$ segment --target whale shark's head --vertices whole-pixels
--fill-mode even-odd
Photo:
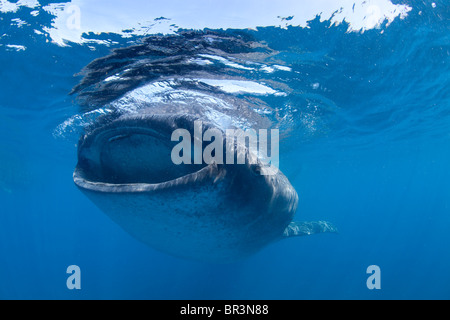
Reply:
[[[285,176],[277,170],[270,174],[262,174],[272,168],[256,158],[251,161],[248,148],[233,148],[235,160],[240,152],[244,152],[246,161],[241,164],[232,164],[212,162],[195,164],[195,134],[195,118],[188,115],[160,115],[143,113],[139,115],[125,115],[106,123],[99,122],[82,137],[79,144],[78,164],[74,174],[74,181],[89,197],[115,221],[131,234],[151,246],[174,255],[201,260],[226,261],[242,257],[257,251],[265,245],[282,237],[284,231],[291,221],[297,208],[298,195]],[[192,139],[192,150],[182,150],[192,157],[191,161],[179,164],[174,163],[173,154],[178,141],[173,141],[173,133],[182,128]],[[220,130],[205,122],[201,129],[201,136],[210,129]],[[230,151],[225,143],[223,147],[224,154]],[[207,146],[203,146],[201,151],[202,155]]]

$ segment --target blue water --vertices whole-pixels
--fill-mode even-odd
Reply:
[[[73,76],[95,59],[107,56],[112,48],[123,48],[140,41],[139,37],[124,38],[107,34],[101,36],[117,42],[109,47],[99,44],[59,46],[32,30],[50,25],[52,16],[42,13],[20,28],[11,25],[11,19],[27,15],[32,9],[25,8],[16,12],[2,13],[0,24],[0,141],[0,299],[450,299],[450,5],[445,1],[417,1],[408,1],[413,10],[406,17],[365,32],[348,32],[345,24],[335,26],[317,19],[310,22],[309,27],[270,27],[239,31],[279,52],[272,63],[290,67],[292,72],[278,72],[265,76],[264,80],[288,85],[290,89],[288,96],[260,98],[285,117],[280,123],[289,133],[281,143],[280,158],[281,169],[296,189],[300,198],[298,220],[329,220],[339,227],[339,234],[326,234],[285,240],[271,245],[256,255],[238,263],[221,265],[205,264],[175,258],[155,251],[137,241],[112,222],[77,189],[72,180],[72,173],[77,161],[76,148],[78,133],[63,135],[57,128],[68,119],[82,112],[75,96],[67,94],[81,81],[82,76]],[[71,265],[79,265],[82,272],[82,290],[71,291],[66,288],[66,268]],[[377,264],[381,269],[381,290],[368,290],[366,268]],[[261,75],[248,73],[242,76],[253,81],[262,81]],[[27,50],[15,50],[5,44],[22,44]]]

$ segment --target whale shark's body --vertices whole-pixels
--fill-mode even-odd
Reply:
[[[198,99],[198,90],[195,99],[188,99],[187,90],[181,99],[172,99],[168,102],[154,101],[141,96],[138,103],[134,92],[118,100],[116,104],[139,104],[139,109],[131,113],[120,113],[106,119],[99,119],[90,126],[80,140],[78,148],[78,164],[74,173],[74,181],[81,190],[114,221],[136,238],[156,249],[180,257],[211,262],[226,262],[245,258],[272,242],[288,237],[336,231],[332,225],[324,221],[298,223],[292,222],[298,206],[298,194],[280,170],[266,176],[263,172],[271,167],[259,159],[255,162],[247,161],[243,164],[189,164],[175,165],[171,159],[171,152],[174,146],[171,136],[176,129],[184,129],[193,134],[195,121],[201,120],[204,124],[203,131],[213,128],[221,132],[237,126],[233,121],[244,116],[248,124],[259,129],[268,125],[264,118],[243,104],[237,105],[232,99],[228,101],[231,107],[216,109],[218,99],[216,94],[211,94],[209,99]],[[244,145],[244,149],[234,148],[235,152],[243,149],[248,160],[250,153]]]

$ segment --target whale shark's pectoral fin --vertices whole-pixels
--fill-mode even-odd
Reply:
[[[306,236],[320,233],[336,233],[338,232],[336,227],[330,223],[325,221],[315,221],[311,222],[291,222],[284,232],[284,237]]]

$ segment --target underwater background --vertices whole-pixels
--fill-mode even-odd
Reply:
[[[136,1],[79,1],[53,3],[49,1],[2,1],[0,8],[0,299],[450,299],[450,4],[446,1],[317,1],[243,2],[232,1],[226,5],[205,1],[180,2]],[[145,246],[123,231],[89,201],[74,185],[71,175],[76,164],[78,139],[94,110],[103,112],[101,103],[87,110],[76,96],[68,94],[84,79],[80,71],[96,59],[110,55],[112,49],[133,46],[156,34],[179,34],[190,29],[205,30],[221,29],[220,34],[243,37],[270,49],[271,55],[255,58],[231,46],[223,50],[229,57],[190,53],[198,66],[212,66],[222,80],[228,76],[248,81],[253,86],[229,89],[228,93],[270,107],[275,125],[281,129],[285,137],[280,143],[280,168],[298,192],[300,200],[296,220],[329,220],[338,227],[339,233],[289,239],[271,245],[252,257],[234,264],[205,264],[174,258]],[[81,290],[68,290],[66,269],[70,264],[81,267]],[[366,269],[373,264],[381,268],[381,290],[368,290]],[[100,76],[109,81],[114,73]],[[213,70],[201,69],[212,77]]]

